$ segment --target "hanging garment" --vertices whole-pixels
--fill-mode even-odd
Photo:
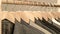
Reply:
[[[52,33],[45,29],[38,25],[32,21],[30,19],[30,25],[41,31],[45,34],[52,34]]]
[[[23,20],[21,18],[21,24],[23,24],[25,32],[27,32],[24,34],[46,34],[37,29],[33,27],[27,23]]]
[[[23,29],[23,25],[21,24],[20,23],[16,18],[15,20],[15,25],[13,34],[25,34],[24,30]]]
[[[42,23],[43,21],[44,25],[56,32],[58,34],[60,34],[60,29],[53,25],[49,24],[49,22],[47,22],[43,17],[42,19]],[[54,23],[54,22],[53,21],[53,23]]]
[[[60,29],[60,23],[53,18],[52,17],[53,25]],[[60,30],[59,29],[59,31],[60,31]]]
[[[46,30],[52,34],[57,34],[55,32],[43,24],[43,22],[38,18],[39,19],[35,19],[35,23]],[[43,29],[43,31],[44,31],[44,30]],[[45,32],[46,32],[46,31],[45,30]],[[48,33],[47,32],[47,34],[48,34]]]
[[[3,21],[2,19],[2,34],[13,34],[14,26],[14,24],[10,21],[8,19],[4,19]]]
[[[54,22],[50,19],[48,21],[49,23],[52,22],[50,23],[60,29],[60,26]],[[56,19],[54,20],[58,22]]]

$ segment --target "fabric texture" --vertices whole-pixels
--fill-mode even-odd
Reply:
[[[2,34],[13,34],[14,28],[14,24],[10,21],[6,19],[2,20]]]

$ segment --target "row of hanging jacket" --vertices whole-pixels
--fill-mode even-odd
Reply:
[[[29,23],[26,23],[22,18],[20,22],[16,19],[15,18],[15,23],[12,22],[7,19],[3,19],[2,22],[2,34],[60,34],[60,26],[59,28],[60,25],[57,24],[53,22],[54,21],[48,18],[48,21],[43,18],[42,19],[42,20],[38,18],[37,20],[36,17],[34,22],[31,20],[29,20]],[[56,19],[57,18],[53,18],[58,22],[60,22],[60,18]],[[57,25],[58,25],[58,26],[57,27]]]

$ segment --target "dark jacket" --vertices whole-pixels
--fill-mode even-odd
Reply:
[[[14,24],[10,21],[8,19],[4,19],[3,21],[2,19],[2,34],[13,34],[14,26]]]

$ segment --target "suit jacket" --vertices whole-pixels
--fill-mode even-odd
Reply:
[[[8,19],[4,19],[3,21],[2,19],[2,34],[13,34],[14,26],[14,24],[10,21]]]
[[[13,34],[25,34],[23,27],[23,25],[16,19],[15,18],[15,23],[14,30]]]

